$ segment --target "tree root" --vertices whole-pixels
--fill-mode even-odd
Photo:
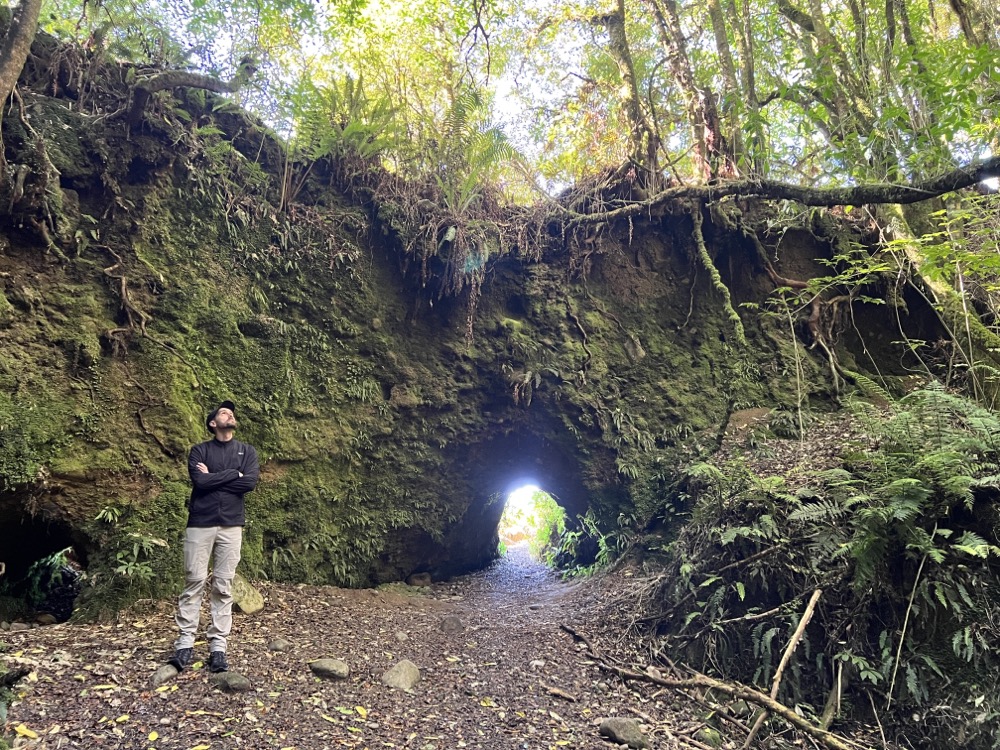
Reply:
[[[563,624],[560,627],[576,639],[586,644],[593,659],[602,670],[612,673],[624,679],[649,682],[677,689],[702,688],[714,690],[758,705],[774,715],[779,716],[814,739],[832,750],[854,750],[857,746],[849,740],[822,729],[797,714],[792,710],[769,695],[746,685],[722,681],[697,672],[690,677],[681,679],[664,677],[616,666],[609,664],[587,637],[570,626]]]
[[[744,327],[742,321],[733,306],[730,291],[722,280],[721,275],[709,255],[702,230],[703,219],[702,214],[702,206],[699,202],[693,206],[691,213],[694,226],[694,236],[699,257],[710,276],[713,286],[723,295],[724,309],[729,320],[733,323],[737,340],[740,345],[747,346]]]
[[[578,213],[569,208],[558,207],[570,222],[577,224],[614,221],[648,213],[665,204],[693,199],[697,201],[718,201],[729,196],[794,201],[809,206],[823,206],[828,207],[917,203],[974,185],[987,178],[1000,177],[1000,155],[989,158],[910,185],[890,184],[871,184],[840,188],[812,188],[763,179],[730,181],[712,185],[684,185],[668,188],[646,200],[633,203],[611,210],[586,214]]]
[[[143,112],[152,94],[158,91],[182,87],[203,89],[220,94],[235,93],[245,86],[257,71],[256,63],[249,59],[243,59],[235,75],[230,81],[223,81],[211,76],[184,71],[167,71],[140,82],[136,86],[131,107],[127,118],[130,125],[137,125],[141,120]]]

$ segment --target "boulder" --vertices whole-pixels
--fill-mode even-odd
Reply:
[[[262,610],[264,606],[264,601],[263,597],[240,573],[236,573],[233,580],[232,589],[234,604],[239,610],[245,614],[254,614]]]

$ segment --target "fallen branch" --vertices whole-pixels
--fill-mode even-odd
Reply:
[[[773,678],[770,693],[771,699],[776,699],[779,690],[782,677],[793,652],[797,646],[813,614],[822,591],[821,589],[816,589],[813,594],[794,633],[787,646]],[[744,750],[750,746],[769,714],[766,708],[756,720],[743,746]]]
[[[561,698],[570,702],[576,702],[578,699],[573,695],[557,687],[541,684],[541,687],[550,695]]]
[[[570,626],[561,624],[562,629],[587,645],[592,657],[600,668],[624,679],[650,682],[677,689],[702,688],[714,690],[758,705],[783,719],[833,750],[852,750],[856,745],[848,740],[819,728],[770,696],[751,687],[738,683],[725,682],[694,671],[691,677],[682,679],[659,677],[608,664],[594,647],[590,640]]]

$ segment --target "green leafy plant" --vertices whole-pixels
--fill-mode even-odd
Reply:
[[[1000,580],[997,575],[1000,520],[990,499],[1000,486],[1000,418],[968,399],[934,384],[895,401],[857,401],[851,405],[866,434],[863,449],[850,453],[842,466],[789,477],[758,478],[743,465],[696,464],[688,468],[684,487],[694,505],[691,522],[668,548],[674,575],[668,575],[656,596],[655,632],[662,648],[682,659],[701,654],[700,668],[767,685],[810,592],[822,589],[822,603],[804,635],[795,666],[782,683],[783,700],[833,708],[838,701],[818,685],[851,693],[853,686],[879,697],[879,707],[906,723],[913,710],[929,718],[942,711],[941,721],[927,720],[912,729],[939,743],[948,743],[944,704],[981,706],[981,711],[963,725],[969,746],[989,747],[1000,706],[980,688],[1000,665]]]
[[[115,558],[116,565],[114,572],[132,583],[144,584],[150,582],[155,576],[152,559],[157,548],[168,548],[168,543],[162,539],[141,533],[132,532],[128,536],[132,538],[132,543],[116,553]]]

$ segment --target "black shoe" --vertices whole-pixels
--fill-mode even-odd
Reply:
[[[229,671],[229,667],[226,658],[225,652],[219,651],[210,652],[209,667],[210,672],[217,673],[225,672]]]
[[[193,663],[194,659],[194,648],[181,648],[176,650],[175,655],[167,662],[176,668],[180,672]]]

